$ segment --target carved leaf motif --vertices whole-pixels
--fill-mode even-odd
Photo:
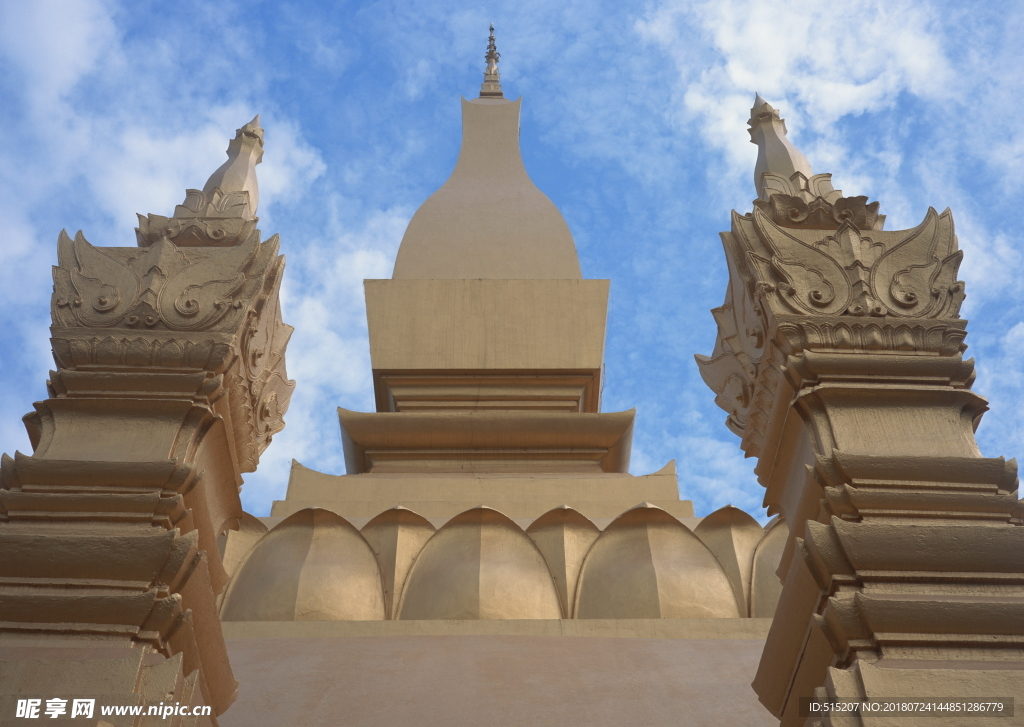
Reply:
[[[939,264],[938,259],[934,259],[926,265],[912,265],[896,274],[888,289],[892,299],[898,306],[908,309],[908,314],[912,314],[928,306],[928,292],[930,288],[930,282]]]
[[[814,174],[808,181],[807,188],[812,196],[824,198],[829,202],[834,202],[841,197],[841,191],[835,190],[831,181],[831,173]]]
[[[250,200],[248,191],[239,191],[223,194],[218,186],[214,191],[211,202],[212,207],[219,212],[227,212],[236,209],[240,210],[249,204]]]
[[[840,265],[829,256],[784,231],[759,209],[754,209],[753,216],[758,235],[773,254],[771,262],[772,268],[784,279],[787,289],[778,296],[797,311],[810,313],[832,315],[839,313],[847,307],[851,292],[850,285]]]
[[[884,246],[880,243],[873,242],[870,238],[862,236],[856,227],[848,222],[844,222],[840,226],[835,235],[825,238],[822,242],[818,243],[818,247],[840,263],[845,268],[851,268],[856,265],[866,270],[870,269],[884,251]]]
[[[142,288],[140,299],[151,306],[155,303],[160,289],[166,280],[187,267],[189,263],[176,245],[165,238],[161,238],[155,244],[141,249],[140,254],[127,259],[127,265],[140,277]]]
[[[935,254],[942,259],[941,265],[932,283],[931,292],[936,304],[926,314],[935,318],[958,317],[960,306],[965,297],[964,283],[956,279],[963,253],[957,249],[957,242],[951,213],[948,208],[938,217],[937,232],[937,242]]]
[[[72,242],[66,233],[62,231],[59,243],[61,267],[68,270],[75,297],[69,301],[61,298],[56,301],[58,306],[70,306],[79,322],[88,326],[109,326],[121,319],[136,301],[140,291],[140,282],[138,276],[126,266],[90,244],[79,231]]]
[[[257,317],[252,314],[243,335],[243,352],[245,367],[249,378],[254,380],[258,378],[263,371],[267,363],[271,344],[271,337],[273,330],[276,326],[276,321],[270,316],[266,315]]]
[[[291,395],[295,385],[294,381],[286,380],[279,371],[275,371],[270,376],[262,391],[257,405],[256,416],[256,425],[259,435],[268,437],[267,443],[263,444],[260,451],[269,443],[269,438],[284,428],[283,418],[289,406]]]
[[[762,173],[761,182],[763,192],[763,196],[768,199],[775,194],[795,195],[799,190],[783,175],[768,172]]]
[[[835,229],[847,222],[854,224],[858,229],[868,230],[872,229],[881,230],[884,217],[878,214],[879,202],[866,203],[867,197],[837,198],[833,201],[820,196],[814,197],[808,192],[802,191],[797,195],[787,195],[780,192],[772,192],[769,200],[758,199],[754,201],[755,207],[770,215],[771,219],[778,225],[789,228],[820,229],[824,230]],[[830,196],[836,196],[840,192],[833,192]]]
[[[716,393],[715,404],[729,414],[725,424],[735,433],[741,436],[745,427],[747,415],[751,400],[751,385],[737,357],[731,352],[727,351],[714,358],[698,354],[694,356],[702,379]]]
[[[759,309],[753,297],[747,294],[746,288],[731,254],[727,253],[726,258],[730,276],[730,282],[727,292],[725,304],[712,312],[719,327],[719,336],[727,341],[730,349],[742,355],[741,361],[752,376],[763,354],[765,342],[764,322],[761,318]]]
[[[801,197],[781,194],[772,194],[768,207],[771,211],[773,219],[778,223],[784,223],[792,225],[798,224],[806,221],[810,210],[808,205]]]
[[[70,270],[77,265],[74,255],[73,242],[67,234],[66,230],[62,230],[58,239],[58,265],[52,267],[54,287],[51,303],[51,315],[54,326],[71,326],[76,324],[77,319],[72,311],[80,303],[77,292],[72,284]]]
[[[276,264],[271,265],[266,278],[265,289],[273,292],[257,310],[253,310],[242,340],[243,358],[248,376],[252,380],[258,379],[268,364],[274,344],[274,335],[283,327],[277,292],[281,283],[283,271],[283,261],[279,259]]]
[[[955,318],[959,316],[960,306],[965,296],[963,282],[955,280],[963,254],[959,250],[943,260],[940,269],[933,282],[932,293],[937,300],[936,308],[930,312],[931,316],[938,318],[950,317]]]
[[[213,324],[227,312],[233,300],[233,296],[242,286],[245,280],[244,272],[254,256],[259,245],[259,233],[253,233],[241,246],[219,249],[211,255],[186,267],[169,279],[159,294],[157,307],[162,318],[172,328],[187,330],[201,329]]]
[[[871,286],[879,300],[887,307],[892,314],[908,316],[925,315],[933,303],[932,282],[939,269],[940,261],[935,254],[937,245],[943,250],[952,249],[952,239],[939,239],[943,237],[952,237],[952,226],[945,225],[940,236],[938,214],[930,207],[925,220],[902,241],[880,257],[871,271]]]

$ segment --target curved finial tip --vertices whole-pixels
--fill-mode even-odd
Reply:
[[[236,131],[236,138],[247,136],[256,137],[261,147],[264,142],[264,131],[260,124],[260,115],[256,114],[252,120]]]
[[[758,93],[748,122],[751,142],[758,146],[758,155],[754,173],[754,182],[760,198],[767,201],[777,187],[766,186],[765,175],[771,175],[776,178],[781,177],[785,185],[797,173],[802,174],[805,180],[813,176],[813,171],[805,156],[787,139],[787,132],[785,121],[781,118],[778,110],[766,102]]]

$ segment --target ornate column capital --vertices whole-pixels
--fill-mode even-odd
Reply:
[[[797,226],[783,226],[769,213],[791,197],[772,192],[767,200],[757,200],[753,212],[743,215],[733,212],[731,230],[721,234],[730,275],[725,304],[712,312],[720,329],[712,356],[695,356],[702,378],[716,394],[716,403],[728,413],[727,426],[742,438],[745,453],[759,457],[766,421],[775,397],[775,390],[788,358],[806,350],[864,352],[883,351],[957,356],[964,350],[965,322],[958,315],[965,293],[957,274],[961,258],[949,209],[940,214],[930,208],[922,224],[910,230],[890,231],[859,228],[857,221],[877,223],[879,216],[869,219],[862,197],[858,207],[838,198],[826,221],[806,218]],[[815,208],[824,215],[823,197]]]
[[[59,265],[54,267],[51,340],[58,371],[50,377],[55,396],[73,396],[86,379],[117,389],[119,381],[135,392],[140,370],[163,374],[204,372],[202,395],[209,401],[221,401],[218,412],[231,419],[233,451],[239,473],[255,471],[259,456],[282,426],[294,384],[285,373],[284,350],[293,329],[281,321],[279,295],[285,256],[278,255],[279,239],[277,235],[261,243],[259,230],[253,229],[246,238],[230,248],[180,247],[165,237],[144,248],[96,248],[79,232],[73,240],[63,231],[58,241]]]

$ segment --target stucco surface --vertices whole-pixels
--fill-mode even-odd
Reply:
[[[778,725],[757,700],[750,686],[764,644],[763,640],[701,639],[580,638],[533,636],[393,636],[387,637],[228,639],[229,656],[240,684],[238,701],[218,720],[223,727],[290,724],[335,724],[349,727],[402,725],[556,725],[625,726]]]

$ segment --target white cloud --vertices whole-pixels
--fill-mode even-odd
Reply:
[[[784,112],[793,139],[800,140],[803,127],[827,137],[834,123],[842,117],[892,107],[902,91],[937,100],[946,96],[952,74],[929,7],[911,3],[853,2],[844,3],[737,1],[703,3],[666,2],[653,8],[636,26],[642,37],[663,47],[677,65],[687,113],[682,123],[697,123],[708,142],[725,152],[729,170],[728,185],[751,171],[755,154],[743,132],[755,90]],[[696,48],[685,40],[690,33],[683,25],[699,25],[708,47]],[[822,162],[838,162],[835,148],[814,166],[823,172]]]
[[[294,202],[307,192],[313,182],[324,174],[326,168],[319,151],[306,142],[299,127],[293,120],[270,115],[260,121],[269,127],[266,140],[268,148],[262,163],[258,168],[261,202],[266,197],[268,205],[264,205],[264,215],[269,204],[285,205]]]
[[[767,521],[762,507],[763,491],[760,487],[753,487],[752,462],[745,459],[738,446],[738,440],[726,441],[707,436],[684,435],[673,442],[675,450],[682,454],[685,469],[681,496],[694,499],[697,516],[704,515],[728,504],[741,508],[755,516]]]
[[[38,112],[46,111],[48,106],[71,89],[83,76],[95,70],[100,60],[116,49],[118,36],[110,4],[101,0],[33,0],[29,2],[6,2],[0,5],[0,51],[18,66],[24,75],[24,87]]]

